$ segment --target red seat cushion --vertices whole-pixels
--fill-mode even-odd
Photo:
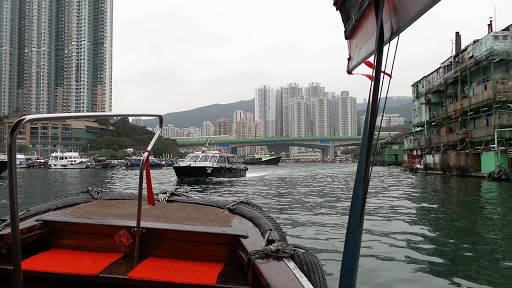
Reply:
[[[219,273],[224,268],[224,263],[195,262],[179,260],[150,257],[141,263],[128,274],[128,278],[143,280],[189,284],[194,284],[211,285],[215,284]]]
[[[44,272],[66,274],[89,275],[96,275],[98,274],[109,265],[123,256],[123,253],[105,253],[56,249],[55,249],[52,249],[33,256],[27,259],[22,262],[22,269],[24,270]]]

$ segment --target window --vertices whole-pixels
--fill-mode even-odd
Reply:
[[[198,158],[199,160],[199,155],[192,155],[188,160],[187,162],[197,162]]]

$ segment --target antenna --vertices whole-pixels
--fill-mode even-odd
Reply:
[[[495,25],[494,29],[495,27],[494,31],[497,31],[497,27],[496,12],[496,5],[494,5],[494,27]]]

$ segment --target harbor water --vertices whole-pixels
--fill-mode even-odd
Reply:
[[[357,287],[510,287],[512,282],[512,183],[497,182],[440,175],[408,174],[395,167],[374,167],[367,203]],[[154,192],[162,192],[177,188],[181,192],[194,197],[206,197],[233,200],[248,199],[257,203],[278,220],[287,234],[289,243],[305,246],[320,257],[327,276],[329,287],[338,287],[343,245],[356,168],[356,164],[334,163],[283,163],[278,166],[250,166],[246,178],[213,180],[200,183],[177,183],[172,167],[151,171]],[[18,169],[20,209],[42,202],[75,193],[90,187],[99,188],[116,192],[136,192],[138,183],[138,170],[114,169],[61,170],[57,169]],[[8,215],[8,187],[6,173],[0,177],[0,216]]]

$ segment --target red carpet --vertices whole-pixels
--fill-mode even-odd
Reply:
[[[122,257],[124,253],[104,253],[56,249],[52,249],[30,257],[22,262],[22,270],[67,274],[90,275],[96,275],[113,262]]]
[[[143,280],[189,284],[194,284],[211,285],[215,284],[219,273],[223,268],[224,264],[222,263],[194,262],[150,257],[141,263],[133,270],[128,275],[129,278]]]

